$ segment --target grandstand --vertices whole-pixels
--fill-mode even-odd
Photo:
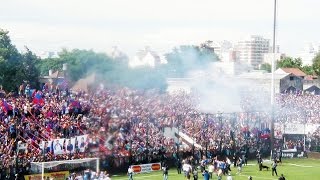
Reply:
[[[12,178],[17,174],[21,179],[25,175],[41,173],[59,172],[66,170],[71,173],[82,174],[88,168],[96,172],[100,171],[107,171],[112,174],[125,171],[131,165],[166,162],[172,167],[179,160],[192,157],[193,163],[200,163],[204,158],[210,160],[216,158],[221,162],[226,156],[235,162],[239,157],[254,158],[258,152],[264,157],[270,156],[270,112],[254,110],[257,96],[244,96],[242,102],[243,112],[209,114],[197,110],[197,97],[191,94],[180,93],[172,94],[159,94],[137,91],[125,88],[115,90],[101,89],[95,93],[74,92],[68,93],[47,90],[39,91],[29,95],[23,94],[17,97],[9,96],[1,101],[1,120],[0,125],[1,178]],[[305,156],[311,151],[317,151],[319,147],[320,130],[319,125],[320,113],[316,110],[320,108],[318,95],[295,93],[276,95],[277,104],[275,113],[276,131],[275,142],[273,152],[274,158],[285,157],[299,157],[303,151]]]

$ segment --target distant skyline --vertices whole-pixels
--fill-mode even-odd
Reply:
[[[261,35],[272,40],[273,14],[273,0],[182,0],[163,0],[159,1],[145,0],[137,0],[133,1],[123,0],[70,0],[66,1],[60,0],[31,0],[25,1],[11,0],[1,2],[0,11],[0,28],[7,30],[14,44],[21,51],[26,44],[32,51],[39,53],[45,51],[59,51],[63,48],[71,49],[75,48],[84,49],[92,49],[98,52],[108,52],[115,46],[132,57],[137,51],[147,46],[160,53],[169,52],[174,46],[197,44],[209,40],[217,41],[226,40],[236,42],[250,35]],[[277,42],[280,46],[280,50],[288,55],[295,56],[299,54],[307,42],[319,43],[320,21],[319,0],[278,0],[278,17]]]

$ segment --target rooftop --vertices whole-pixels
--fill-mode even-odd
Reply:
[[[235,77],[242,79],[271,79],[272,74],[271,73],[259,72],[250,72],[248,73],[244,73],[237,76]],[[284,73],[280,74],[274,74],[274,79],[278,79],[278,80],[283,78],[291,74],[292,73]]]
[[[274,72],[277,73],[282,73],[282,72],[294,74],[296,76],[300,76],[301,78],[301,76],[305,77],[306,75],[304,72],[297,68],[280,68]]]

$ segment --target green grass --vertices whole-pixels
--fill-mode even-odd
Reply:
[[[284,174],[286,180],[320,180],[320,160],[312,159],[284,159],[282,164],[279,164],[277,169],[278,175]],[[253,177],[253,180],[278,180],[278,177],[272,176],[270,168],[269,171],[264,170],[262,171],[258,171],[258,166],[255,161],[250,161],[248,166],[244,166],[241,175],[236,174],[237,170],[236,168],[232,168],[232,172],[233,180],[247,180],[249,175]],[[158,172],[143,174],[138,174],[134,175],[134,179],[141,180],[162,180],[162,171]],[[185,180],[183,174],[177,174],[176,168],[172,167],[169,172],[169,180]],[[118,176],[113,176],[111,180],[126,180],[129,178],[123,174]],[[200,172],[199,174],[199,180],[203,179]],[[216,176],[212,179],[216,180],[217,178]],[[227,177],[223,176],[223,180]],[[270,164],[264,164],[266,165],[271,166]]]

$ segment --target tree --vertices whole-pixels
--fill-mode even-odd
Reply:
[[[9,35],[8,36],[9,32],[4,30],[0,29],[0,70],[1,68],[0,75],[0,82],[4,89],[8,91],[13,91],[17,89],[21,83],[27,81],[32,85],[32,88],[36,88],[38,82],[39,72],[37,67],[38,61],[39,63],[39,58],[26,47],[26,53],[21,54],[11,42]]]
[[[68,77],[71,82],[75,82],[81,78],[85,77],[91,73],[95,73],[99,79],[100,76],[99,82],[103,83],[104,82],[110,85],[123,86],[131,88],[139,89],[143,89],[143,90],[156,88],[163,89],[166,87],[166,79],[162,70],[162,68],[156,67],[157,68],[143,67],[135,68],[133,69],[128,67],[128,61],[127,56],[119,56],[112,58],[103,53],[97,53],[91,50],[84,50],[74,49],[70,51],[64,49],[60,52],[58,58],[50,59],[43,59],[38,67],[43,75],[46,75],[49,69],[56,70],[61,70],[63,64],[66,63],[68,64]]]
[[[42,59],[36,64],[38,65],[36,65],[39,72],[41,76],[43,76],[48,75],[48,71],[51,70],[62,70],[62,68],[64,61],[60,58],[45,58],[47,59]]]
[[[310,66],[311,65],[307,65],[303,66],[301,70],[308,75],[314,75],[315,73],[314,69],[312,65]]]
[[[265,64],[261,64],[260,69],[263,70],[264,70],[270,73],[272,68],[272,66],[268,63],[263,63]]]
[[[317,74],[319,77],[320,75],[320,54],[319,52],[313,60],[313,64],[312,67],[316,75]]]
[[[218,58],[214,52],[213,48],[210,47],[210,41],[204,43],[199,46],[189,45],[184,45],[173,49],[172,52],[167,53],[165,56],[168,62],[166,67],[168,71],[168,72],[171,76],[182,77],[186,76],[191,70],[200,69],[207,67],[208,63],[213,62],[218,60]]]
[[[23,55],[22,53],[22,62],[23,68],[20,69],[20,75],[23,77],[19,77],[25,81],[30,82],[28,83],[32,86],[30,87],[39,87],[38,81],[40,74],[38,67],[37,69],[37,64],[39,64],[40,60],[37,56],[26,47],[26,51]]]
[[[277,68],[297,68],[301,69],[302,67],[302,62],[301,58],[297,58],[287,57],[282,59],[278,61],[277,62]]]
[[[277,68],[297,68],[299,69],[308,75],[314,75],[315,71],[315,69],[314,71],[315,66],[309,66],[307,65],[303,66],[301,58],[297,58],[287,57],[277,62]]]
[[[0,82],[4,89],[8,91],[16,90],[21,82],[23,81],[21,73],[20,73],[22,68],[24,68],[21,63],[21,59],[22,59],[21,55],[16,48],[11,42],[10,38],[8,34],[10,32],[0,29],[0,70],[1,68],[0,75]]]
[[[91,50],[84,50],[74,49],[70,51],[63,49],[59,54],[59,58],[48,58],[41,61],[38,66],[41,75],[46,75],[50,69],[56,71],[61,71],[64,63],[68,64],[68,75],[70,80],[74,82],[88,75],[88,74],[96,71],[101,72],[110,70],[112,63],[113,65],[112,59],[105,54],[101,53],[96,53]]]

